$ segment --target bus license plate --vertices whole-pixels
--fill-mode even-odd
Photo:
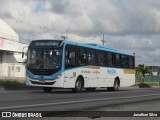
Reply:
[[[45,81],[43,80],[39,80],[40,85],[41,84],[45,84]]]

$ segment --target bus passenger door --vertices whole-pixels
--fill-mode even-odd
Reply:
[[[76,76],[76,72],[75,70],[77,69],[74,69],[76,65],[76,55],[75,46],[71,45],[66,45],[65,54],[65,67],[64,82],[64,87],[67,88],[73,88],[75,85]]]

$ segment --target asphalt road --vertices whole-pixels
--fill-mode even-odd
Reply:
[[[26,90],[6,91],[0,91],[0,111],[52,111],[70,111],[77,110],[77,111],[86,109],[88,110],[93,109],[104,106],[108,106],[122,104],[139,102],[144,101],[149,101],[156,100],[160,99],[160,88],[136,88],[131,87],[127,88],[120,88],[120,90],[115,92],[106,91],[105,89],[101,90],[98,90],[94,92],[85,92],[85,91],[81,93],[73,93],[69,90],[59,89],[52,90],[54,91],[50,93],[44,93],[41,89],[33,90]]]

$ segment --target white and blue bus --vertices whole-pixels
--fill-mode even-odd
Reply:
[[[135,57],[134,53],[124,52],[113,48],[95,44],[87,44],[74,42],[66,40],[35,40],[30,43],[28,48],[26,68],[26,85],[33,86],[41,87],[46,92],[51,92],[53,88],[69,88],[73,90],[73,92],[80,92],[84,87],[88,91],[93,91],[97,88],[107,88],[107,90],[118,90],[119,87],[125,87],[130,86],[135,84]]]

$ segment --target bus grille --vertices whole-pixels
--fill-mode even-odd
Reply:
[[[38,81],[34,81],[30,80],[32,84],[45,85],[52,85],[57,81],[51,82],[46,82],[46,81],[43,83]]]

